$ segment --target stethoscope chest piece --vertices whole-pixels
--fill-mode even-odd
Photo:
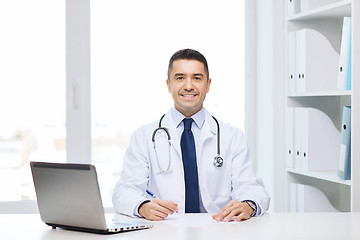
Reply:
[[[214,166],[218,167],[222,167],[223,165],[223,158],[220,156],[218,155],[214,157]]]

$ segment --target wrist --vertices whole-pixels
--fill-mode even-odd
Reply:
[[[256,202],[254,202],[250,200],[246,200],[242,202],[246,202],[253,210],[253,214],[252,212],[251,217],[255,216],[256,215],[257,207],[255,203]]]
[[[141,217],[145,217],[143,212],[144,212],[146,206],[145,205],[151,201],[149,200],[147,200],[143,202],[139,205],[138,210],[138,212]]]

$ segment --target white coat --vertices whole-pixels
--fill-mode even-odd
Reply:
[[[168,128],[171,138],[170,152],[171,156],[170,173],[164,174],[159,174],[160,170],[166,170],[169,163],[169,147],[165,132],[161,131],[156,134],[156,145],[158,160],[153,146],[152,137],[153,132],[158,126],[158,121],[141,127],[132,135],[130,144],[125,154],[123,169],[120,178],[115,187],[113,197],[113,203],[117,212],[132,216],[139,203],[151,199],[146,193],[147,189],[151,191],[159,198],[172,201],[178,204],[179,212],[185,212],[185,190],[184,175],[179,137],[172,119],[170,110],[165,116],[162,122],[162,126]],[[270,199],[261,179],[257,178],[253,170],[252,163],[244,134],[238,129],[225,124],[220,121],[220,148],[224,163],[222,167],[215,167],[213,162],[217,152],[217,125],[211,115],[205,109],[205,121],[199,136],[197,154],[199,189],[203,205],[207,212],[218,213],[232,198],[239,201],[252,200],[262,209],[261,214],[268,210]]]

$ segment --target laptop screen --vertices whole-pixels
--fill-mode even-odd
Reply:
[[[54,163],[30,162],[37,198],[39,210],[42,220],[49,225],[61,225],[103,230],[107,229],[102,201],[97,178],[96,170],[93,165],[81,164],[64,164]]]

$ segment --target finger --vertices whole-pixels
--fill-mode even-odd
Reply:
[[[159,220],[164,220],[168,215],[168,214],[157,210],[153,210],[152,212],[152,216],[153,216]]]
[[[250,219],[251,214],[250,216],[250,214],[246,212],[242,212],[242,213],[235,217],[234,220],[234,221],[238,222],[244,220]]]
[[[147,211],[146,212],[146,219],[153,220],[163,220],[169,215],[163,211],[162,212],[162,207],[155,203],[150,202],[147,207],[148,207]]]
[[[221,210],[222,211],[224,211],[234,206],[237,202],[238,201],[232,200],[228,202]]]
[[[175,212],[167,208],[160,205],[157,205],[154,209],[155,211],[163,214],[170,215],[168,214],[172,214]]]
[[[230,221],[236,216],[242,213],[241,212],[239,209],[233,209],[228,215],[224,217],[223,221],[225,222],[229,222]]]
[[[223,221],[223,220],[226,216],[230,214],[231,211],[233,210],[232,207],[231,207],[224,209],[224,208],[217,214],[213,216],[214,219],[219,222],[222,221]]]
[[[230,219],[227,219],[227,221],[229,221],[237,214],[241,213],[241,207],[242,203],[239,203],[241,202],[234,200],[232,200],[226,204],[221,210],[218,214],[213,215],[213,219],[217,221],[223,221],[225,217],[229,215],[232,211],[236,210],[235,213],[235,215],[232,215]],[[238,210],[235,209],[240,209],[240,211]]]
[[[139,208],[139,214],[149,220],[155,221],[160,220],[161,220],[161,216],[158,216],[155,204],[151,203],[152,202],[148,202],[144,204]]]
[[[158,206],[162,208],[164,212],[171,214],[178,210],[178,204],[174,203],[174,202],[161,199],[154,199],[153,202],[158,204]]]

